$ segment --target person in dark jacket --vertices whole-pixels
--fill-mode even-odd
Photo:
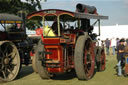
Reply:
[[[124,58],[124,53],[125,45],[124,44],[125,40],[123,39],[121,39],[120,42],[119,46],[117,48],[117,53],[118,65],[117,63],[118,69],[118,76],[121,76],[122,74],[122,67],[121,63],[123,62]]]

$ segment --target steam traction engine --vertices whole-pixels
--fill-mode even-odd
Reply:
[[[67,10],[51,9],[43,10],[32,13],[27,16],[28,19],[38,19],[42,20],[43,24],[43,29],[40,29],[37,33],[41,35],[41,38],[36,49],[34,58],[33,59],[33,67],[36,72],[44,79],[48,79],[54,76],[54,75],[64,73],[74,68],[78,78],[79,79],[83,80],[87,80],[91,79],[94,74],[95,66],[100,71],[106,70],[105,69],[105,57],[104,48],[99,47],[96,43],[97,43],[97,39],[96,38],[98,35],[92,32],[93,31],[93,27],[98,21],[99,31],[99,36],[100,34],[100,19],[108,19],[108,17],[99,15],[98,14],[95,7],[79,4],[77,4],[76,9],[77,7],[76,12],[66,11]],[[91,25],[90,19],[96,19],[96,21]],[[52,21],[54,23],[51,25]]]
[[[7,14],[1,13],[0,16],[0,81],[10,81],[15,79],[19,72],[21,67],[21,63],[22,64],[28,65],[29,64],[30,56],[31,55],[29,55],[32,48],[32,40],[27,37],[25,27],[25,23],[22,18],[19,17],[14,15]]]

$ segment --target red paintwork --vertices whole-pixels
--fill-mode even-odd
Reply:
[[[37,28],[36,31],[36,35],[40,35],[44,33],[43,32],[42,28]]]
[[[27,19],[29,19],[35,16],[41,16],[39,17],[45,16],[49,16],[54,15],[59,16],[64,14],[68,14],[69,15],[74,16],[74,13],[70,11],[63,10],[53,9],[47,9],[49,10],[45,9],[47,10],[43,10],[35,12],[32,13],[27,16]]]
[[[47,44],[60,44],[60,38],[44,38],[44,43]],[[43,36],[42,35],[42,37],[43,37]]]
[[[64,60],[64,46],[60,44],[63,44],[61,43],[65,44],[64,43],[67,44],[67,49],[68,48],[70,47],[68,45],[73,44],[72,47],[73,49],[75,45],[75,41],[76,35],[74,34],[67,34],[66,36],[70,38],[68,39],[63,38],[57,37],[59,38],[55,37],[57,38],[44,38],[44,46],[46,51],[48,52],[52,52],[52,54],[47,54],[46,57],[48,59],[56,60],[60,62],[59,63],[58,65],[61,67],[57,68],[47,68],[48,72],[51,73],[62,73],[66,71],[68,69],[73,67],[75,66],[71,66],[74,64],[73,60],[74,56],[74,54],[70,55],[72,54],[69,55],[67,52],[68,63],[66,64],[68,64],[66,68],[64,65],[65,61]]]
[[[63,63],[64,65],[63,60],[63,53],[62,46],[58,45],[51,46],[47,45],[45,45],[45,50],[48,52],[52,52],[52,54],[47,54],[46,57],[48,59],[56,60],[59,61],[60,68],[48,68],[48,72],[53,73],[59,72],[63,72],[64,68],[64,67]]]
[[[34,54],[31,50],[30,55],[30,56],[34,56],[35,52]]]

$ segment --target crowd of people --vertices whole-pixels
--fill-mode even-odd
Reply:
[[[110,55],[110,49],[111,47],[112,49],[112,54],[111,52],[112,55],[116,55],[117,52],[116,52],[118,49],[119,43],[120,45],[120,40],[124,39],[122,40],[124,40],[124,46],[127,46],[128,44],[128,37],[127,39],[123,38],[120,39],[118,38],[114,38],[114,37],[110,39],[108,38],[105,39],[107,40],[102,40],[98,39],[99,41],[99,45],[106,48],[106,54],[109,55]]]
[[[106,40],[102,41],[101,42],[101,46],[104,46],[106,49],[106,54],[109,55],[110,55],[110,46],[112,49],[112,53],[111,54],[116,56],[118,62],[116,66],[117,68],[117,75],[120,76],[122,75],[122,68],[124,67],[125,57],[124,59],[125,54],[128,54],[128,39],[122,38],[121,39],[117,38],[116,39],[114,38],[110,38],[112,39],[107,38]]]

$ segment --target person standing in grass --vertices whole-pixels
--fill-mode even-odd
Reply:
[[[122,68],[121,64],[124,58],[123,54],[124,55],[125,44],[124,46],[124,44],[125,40],[123,39],[121,39],[120,42],[119,46],[117,48],[117,53],[118,65],[117,63],[118,69],[118,76],[121,76],[122,74]]]
[[[116,38],[116,50],[119,45],[120,41],[120,39],[119,38]]]
[[[120,43],[120,39],[118,38],[116,38],[116,52],[118,48]],[[118,51],[117,54],[116,59],[118,55]],[[118,59],[117,60],[118,62]]]
[[[112,55],[115,55],[115,52],[116,42],[115,38],[112,38],[111,42],[112,50]]]
[[[101,47],[104,48],[104,41],[102,39],[101,43]]]
[[[109,50],[110,44],[110,40],[108,38],[105,40],[106,50],[107,55],[111,54],[110,53]]]

